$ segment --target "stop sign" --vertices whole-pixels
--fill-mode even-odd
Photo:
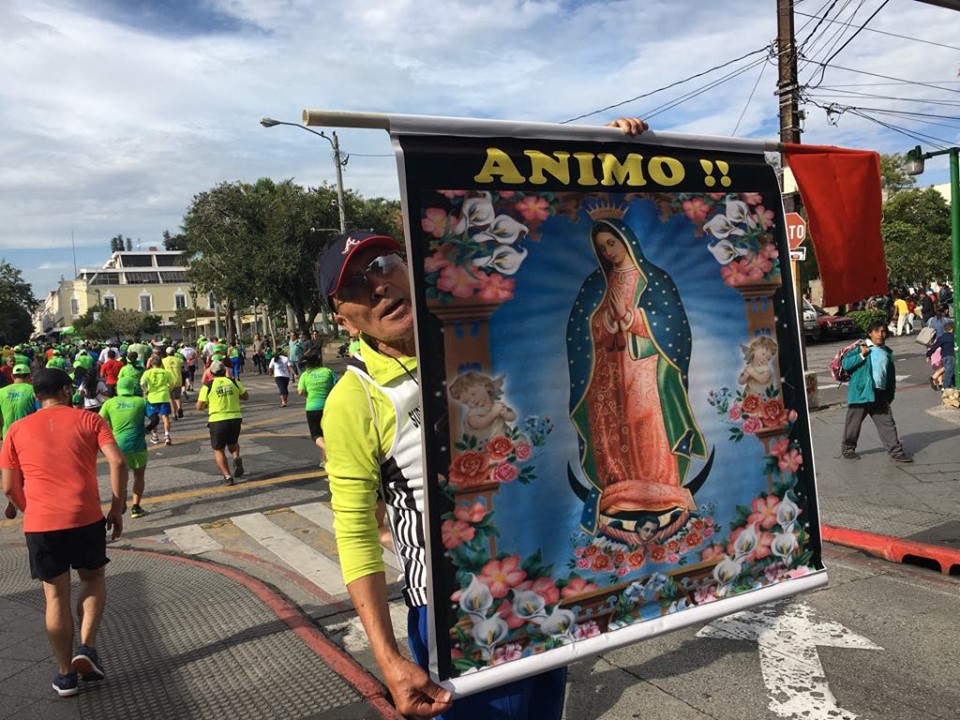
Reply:
[[[785,216],[789,247],[792,250],[796,249],[805,241],[807,232],[807,225],[805,220],[796,212],[787,212]]]

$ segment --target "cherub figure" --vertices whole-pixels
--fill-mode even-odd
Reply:
[[[509,424],[516,419],[516,412],[502,401],[504,376],[493,378],[475,371],[469,371],[458,376],[449,388],[451,396],[468,408],[463,420],[463,434],[475,436],[479,440],[484,441],[496,436],[507,434],[510,428]]]
[[[745,361],[745,365],[740,374],[738,380],[739,384],[743,385],[746,393],[764,397],[767,389],[773,382],[774,375],[771,362],[777,352],[777,343],[766,335],[755,337],[748,345],[741,345]]]

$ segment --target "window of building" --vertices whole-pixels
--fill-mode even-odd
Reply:
[[[72,316],[77,317],[80,313],[80,302],[78,298],[74,297],[71,300],[71,312]]]
[[[117,306],[116,297],[111,295],[103,296],[103,306],[105,310],[116,310]]]
[[[212,292],[207,295],[207,309],[212,310],[216,310],[216,300],[214,295]]]
[[[149,255],[145,255],[127,254],[125,253],[121,255],[121,260],[122,266],[126,268],[131,267],[152,267],[152,257]]]
[[[163,267],[167,267],[180,265],[180,255],[156,255],[155,258],[157,266]]]
[[[165,270],[160,273],[161,281],[165,283],[181,283],[186,282],[187,279],[185,270]]]
[[[182,310],[186,309],[187,305],[186,299],[186,295],[181,293],[176,293],[174,297],[175,310]]]
[[[129,271],[125,273],[126,283],[129,284],[158,284],[160,281],[158,273],[155,271],[149,272],[139,271],[131,272]]]
[[[120,275],[116,272],[98,272],[89,282],[90,285],[115,285],[120,284]]]
[[[140,311],[146,313],[151,312],[153,308],[152,303],[152,296],[148,294],[143,294],[139,296],[140,304]]]

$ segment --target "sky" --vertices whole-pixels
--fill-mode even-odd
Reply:
[[[293,127],[261,128],[264,116],[297,123],[304,108],[562,122],[638,96],[648,96],[575,121],[599,125],[624,114],[645,117],[656,130],[776,140],[778,133],[775,57],[762,50],[776,38],[776,0],[371,0],[3,0],[0,15],[0,257],[20,269],[40,299],[77,269],[99,267],[109,258],[109,238],[122,233],[144,249],[160,245],[163,230],[176,232],[194,195],[224,181],[291,178],[307,187],[336,181],[329,144]],[[802,141],[902,153],[920,142],[926,151],[960,143],[960,38],[960,13],[910,0],[796,0],[796,37],[801,45],[800,82],[807,86]],[[367,197],[399,197],[396,165],[384,131],[339,129],[341,149],[350,156],[343,183]],[[947,161],[943,157],[928,161],[921,185],[947,182]],[[671,89],[649,93],[755,51],[753,55]],[[677,105],[682,96],[733,73],[730,79]],[[854,32],[879,9],[862,32]]]

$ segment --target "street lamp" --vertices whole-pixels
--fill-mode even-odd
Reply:
[[[334,130],[332,134],[332,139],[323,132],[314,130],[301,124],[280,121],[266,117],[260,120],[260,124],[264,127],[269,128],[279,125],[285,125],[299,128],[325,139],[331,144],[336,168],[338,209],[339,214],[340,233],[346,233],[345,207],[342,168],[348,163],[349,155],[342,159],[337,134]]]
[[[920,175],[924,170],[924,163],[925,159],[945,154],[949,155],[950,161],[952,260],[953,317],[955,322],[960,315],[960,147],[953,147],[938,151],[924,153],[919,145],[906,153],[905,172],[910,175]]]

